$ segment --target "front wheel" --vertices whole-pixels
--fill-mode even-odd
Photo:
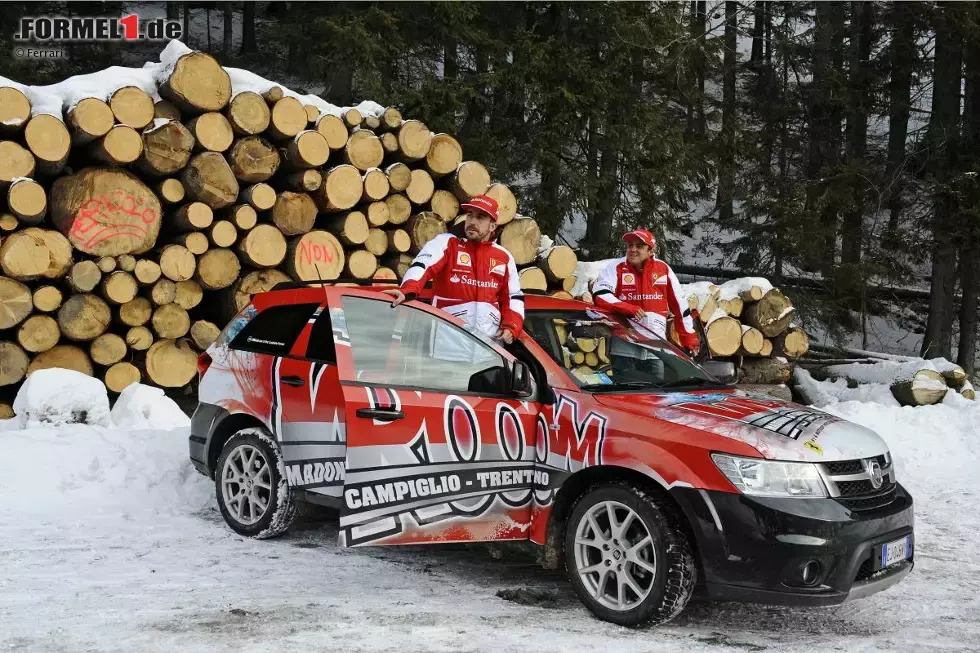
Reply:
[[[280,449],[273,439],[261,429],[251,428],[236,432],[225,444],[219,457],[215,476],[216,494],[219,508],[227,524],[236,532],[242,535],[262,539],[277,536],[286,531],[295,517],[295,502],[285,477],[285,470]]]
[[[581,600],[600,619],[627,626],[664,623],[679,614],[688,602],[694,587],[697,573],[690,543],[682,527],[679,514],[667,500],[649,494],[640,488],[626,483],[609,483],[592,488],[577,501],[566,524],[565,543],[566,570],[574,589]]]

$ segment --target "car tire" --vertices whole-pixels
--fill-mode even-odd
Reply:
[[[238,534],[259,539],[275,537],[285,532],[293,521],[296,511],[296,501],[286,481],[285,469],[280,448],[268,433],[259,428],[249,428],[237,432],[225,443],[219,456],[214,477],[217,502],[222,515],[228,525]]]
[[[638,626],[664,623],[675,617],[684,609],[695,588],[697,570],[691,544],[683,528],[681,515],[669,501],[632,484],[617,482],[594,486],[585,492],[573,506],[565,527],[565,565],[570,582],[582,602],[600,619],[625,626]],[[613,519],[617,529],[608,528]]]

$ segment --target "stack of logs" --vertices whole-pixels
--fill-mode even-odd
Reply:
[[[233,92],[229,75],[211,56],[196,51],[178,58],[157,100],[135,86],[116,89],[106,97],[89,97],[69,107],[62,117],[32,113],[30,94],[12,86],[0,87],[0,383],[11,391],[34,369],[62,367],[101,377],[113,393],[138,380],[166,388],[186,387],[195,378],[197,356],[254,294],[287,280],[375,279],[389,282],[401,277],[418,249],[457,220],[461,203],[481,193],[498,199],[504,239],[538,228],[531,220],[514,221],[517,201],[506,185],[493,182],[483,164],[464,160],[462,147],[450,134],[434,134],[418,120],[405,120],[395,107],[373,116],[348,108],[340,116],[321,112],[274,85],[262,92]]]
[[[792,375],[792,363],[808,354],[809,339],[805,331],[796,324],[796,312],[788,298],[777,289],[745,280],[735,280],[718,286],[704,283],[682,286],[695,291],[688,295],[688,304],[692,311],[696,309],[703,328],[705,343],[712,359],[733,360],[736,364],[739,384],[756,385],[778,385],[787,383]]]

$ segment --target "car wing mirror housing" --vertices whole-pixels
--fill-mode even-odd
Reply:
[[[734,384],[737,379],[735,364],[730,361],[708,360],[700,364],[703,369],[723,383]]]
[[[531,395],[531,374],[528,366],[523,361],[515,361],[512,368],[511,379],[511,392],[517,396],[522,397],[527,397]]]

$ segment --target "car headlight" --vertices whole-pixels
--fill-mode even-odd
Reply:
[[[814,463],[774,461],[755,458],[747,458],[717,453],[710,455],[718,468],[741,493],[753,496],[772,497],[819,498],[828,496],[827,489]]]

